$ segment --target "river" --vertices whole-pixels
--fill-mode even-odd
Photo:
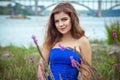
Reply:
[[[30,45],[34,45],[34,44],[31,37],[33,35],[35,35],[38,40],[39,45],[43,45],[42,44],[44,40],[45,35],[46,25],[47,22],[49,17],[47,16],[27,16],[31,19],[11,19],[6,17],[10,17],[5,15],[0,15],[0,46],[7,46],[11,44],[15,45],[16,46],[22,46],[29,47]],[[114,18],[112,17],[99,17],[101,18],[95,17],[79,17],[80,21],[80,23],[81,27],[85,30],[85,34],[87,35],[90,40],[98,39],[99,40],[105,40],[106,38],[105,24],[105,22],[109,25]],[[120,19],[120,17],[117,17],[117,19]]]

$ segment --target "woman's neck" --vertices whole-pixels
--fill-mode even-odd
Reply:
[[[65,33],[61,39],[61,41],[66,41],[74,39],[73,38],[71,34],[72,33],[67,33],[66,35]]]

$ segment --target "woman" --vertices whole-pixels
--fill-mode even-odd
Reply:
[[[45,41],[43,45],[43,48],[42,53],[46,61],[46,62],[50,64],[50,68],[55,80],[60,80],[61,77],[64,80],[78,80],[78,76],[79,72],[77,68],[72,66],[70,57],[74,58],[74,59],[82,65],[81,57],[80,55],[84,56],[84,58],[90,66],[91,64],[91,55],[92,55],[90,46],[89,41],[86,37],[84,33],[84,32],[80,26],[78,17],[76,12],[73,6],[68,2],[63,2],[65,3],[59,3],[53,10],[50,16],[50,18],[48,24],[48,28],[46,37]],[[44,71],[45,71],[42,58],[41,60],[40,58],[41,65],[39,65],[38,70],[38,75],[40,79],[41,80],[45,80],[44,75]],[[83,80],[84,77],[89,77],[89,73],[83,69],[81,72],[82,74],[80,78],[80,80]],[[72,49],[76,48],[75,49],[75,50]]]

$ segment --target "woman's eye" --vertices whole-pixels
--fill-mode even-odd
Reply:
[[[58,23],[58,20],[55,20],[55,23]]]
[[[67,19],[68,18],[63,18],[62,21],[66,21]]]

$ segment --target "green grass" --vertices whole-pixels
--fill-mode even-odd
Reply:
[[[37,49],[36,47],[30,46],[29,48],[13,46],[14,45],[11,45],[7,47],[0,47],[0,79],[3,80],[37,80],[37,72],[38,62],[40,58],[39,53],[38,55]],[[102,50],[98,50],[93,52],[92,60],[93,64],[95,67],[97,71],[101,76],[103,78],[100,80],[115,80],[112,78],[114,78],[118,75],[115,75],[114,65],[116,62],[116,57],[110,56],[109,56],[107,51],[106,50],[106,49]],[[34,58],[34,63],[31,63],[29,57],[30,53]],[[6,54],[10,54],[7,56],[2,56]],[[118,71],[119,73],[120,69],[116,71]]]
[[[114,75],[114,64],[116,63],[115,59],[116,58],[107,54],[108,52],[105,50],[101,50],[99,51],[93,52],[93,61],[92,59],[93,64],[97,70],[100,75],[101,75],[102,79],[100,80],[114,80],[112,79],[116,76],[112,76]],[[116,78],[116,80],[117,80],[117,79]]]
[[[105,24],[106,33],[107,37],[107,43],[110,44],[114,44],[115,42],[113,36],[112,30],[115,30],[117,34],[117,39],[119,43],[120,41],[120,21],[118,20],[114,20],[112,23],[112,20],[110,25]]]
[[[90,43],[93,44],[106,44],[107,41],[106,40],[102,40],[94,39],[95,40],[90,40]]]
[[[28,48],[22,47],[17,47],[12,45],[10,46],[2,48],[4,47],[0,47],[0,56],[1,54],[0,61],[0,79],[3,80],[37,80],[37,72],[38,62],[40,57],[39,54],[34,54],[38,51],[37,50],[34,46],[33,48],[32,46],[27,49]],[[32,55],[34,58],[34,63],[31,63],[29,57],[29,55]],[[5,54],[10,54],[7,56],[5,56]]]

